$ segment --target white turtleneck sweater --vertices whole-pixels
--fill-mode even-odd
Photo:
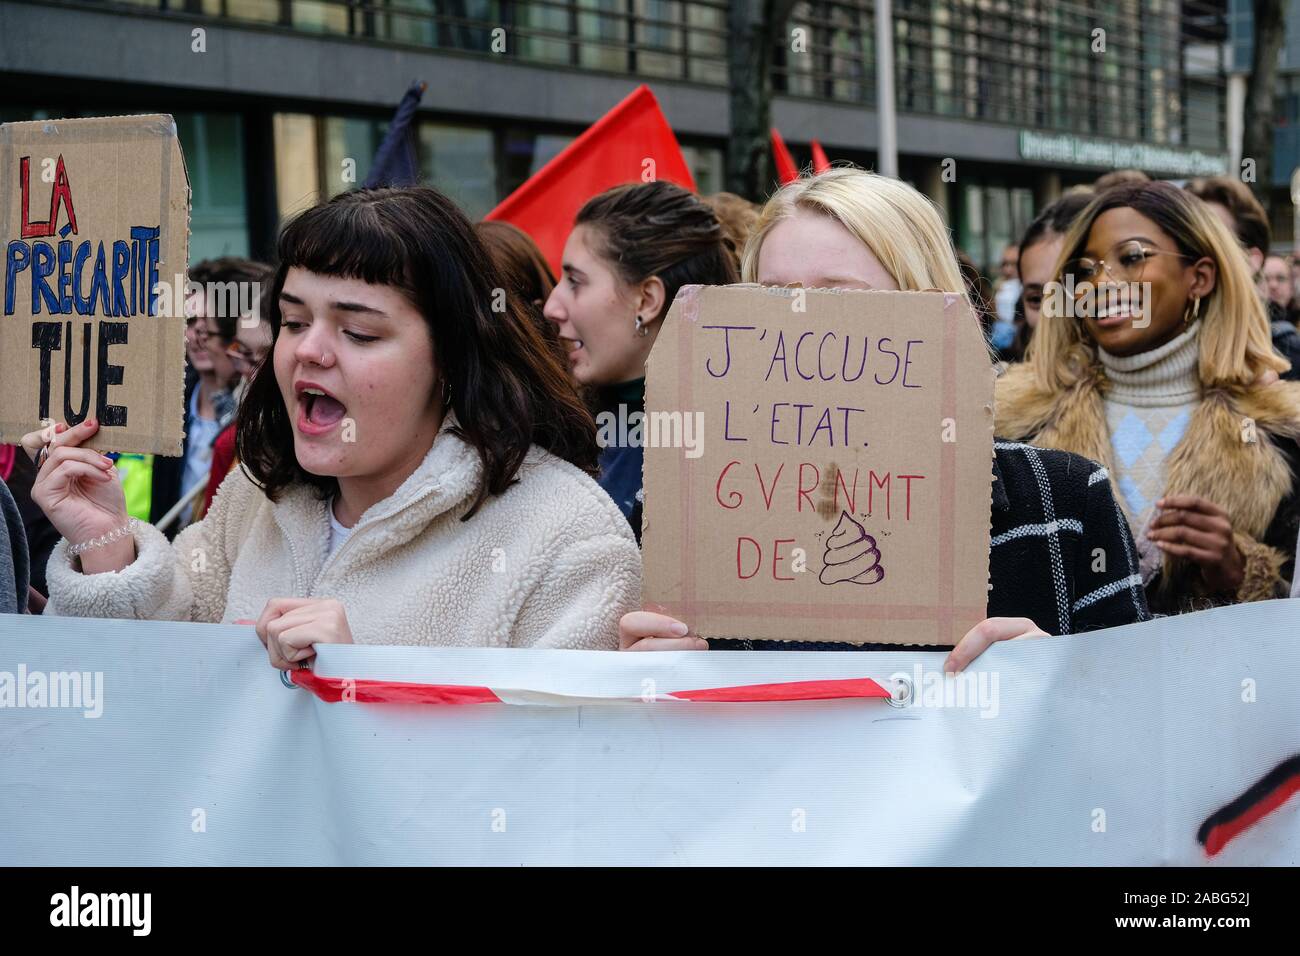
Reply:
[[[1198,338],[1199,320],[1175,338],[1156,349],[1130,356],[1115,356],[1098,348],[1098,355],[1111,386],[1104,402],[1116,473],[1113,478],[1127,508],[1140,556],[1144,580],[1149,580],[1160,568],[1161,552],[1148,542],[1145,532],[1155,512],[1155,503],[1165,492],[1167,456],[1181,440],[1200,397]]]

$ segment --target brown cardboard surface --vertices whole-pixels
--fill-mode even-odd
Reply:
[[[986,615],[991,497],[993,368],[979,326],[963,298],[943,293],[840,291],[731,287],[686,287],[677,296],[647,362],[643,537],[645,602],[659,604],[704,637],[951,645]],[[663,446],[690,432],[672,433],[672,413],[693,415],[704,436],[696,449]]]
[[[102,426],[88,447],[104,450],[180,455],[184,422],[184,291],[188,249],[189,185],[173,119],[165,114],[3,124],[0,128],[0,217],[4,232],[3,297],[0,301],[0,441],[16,442],[45,416],[73,424],[93,416]],[[170,287],[157,298],[159,283]]]

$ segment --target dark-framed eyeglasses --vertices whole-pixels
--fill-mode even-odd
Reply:
[[[187,333],[192,334],[196,343],[200,345],[204,345],[209,337],[209,333],[204,322],[198,317],[192,317],[186,319],[186,329]]]

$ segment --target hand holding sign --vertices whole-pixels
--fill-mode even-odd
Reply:
[[[619,622],[620,651],[658,651],[709,650],[708,642],[700,637],[688,636],[689,625],[663,614],[637,610],[624,615]],[[1000,641],[1049,636],[1029,618],[994,617],[982,621],[965,634],[945,659],[944,671],[949,673],[962,671],[993,644]]]
[[[32,488],[32,499],[44,512],[59,533],[75,546],[114,532],[128,523],[124,493],[112,460],[97,452],[80,446],[98,432],[98,422],[87,420],[76,426],[53,434],[48,455],[41,464]],[[134,560],[134,542],[129,538],[86,553],[82,566],[88,574],[120,569]],[[46,446],[49,429],[29,433],[22,438],[22,446],[38,461],[38,450]]]
[[[625,651],[656,651],[709,650],[708,642],[702,638],[688,635],[689,628],[685,623],[663,614],[645,610],[627,613],[619,621],[619,649]]]

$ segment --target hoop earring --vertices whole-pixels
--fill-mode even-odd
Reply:
[[[1199,318],[1199,308],[1202,297],[1196,296],[1193,300],[1193,305],[1189,316],[1189,312],[1185,309],[1184,320],[1184,326],[1187,327]]]
[[[644,337],[648,335],[648,327],[644,322],[641,316],[637,315],[635,319],[635,333],[641,337]]]

